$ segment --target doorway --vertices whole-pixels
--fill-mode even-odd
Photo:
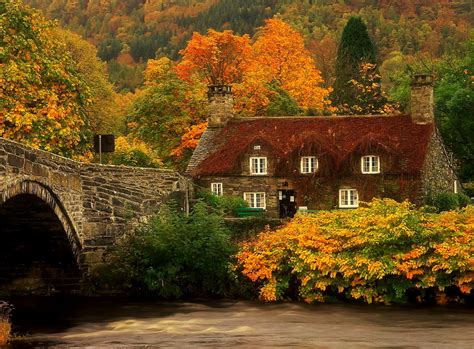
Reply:
[[[295,215],[297,210],[296,207],[297,207],[296,202],[296,195],[294,190],[279,190],[278,192],[279,204],[279,214],[280,218],[286,218],[290,217],[291,219]]]

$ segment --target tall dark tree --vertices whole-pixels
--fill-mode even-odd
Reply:
[[[357,91],[351,81],[352,80],[359,81],[361,65],[365,63],[376,64],[376,56],[374,44],[369,36],[366,26],[360,17],[351,17],[345,27],[342,34],[338,50],[336,65],[336,77],[332,99],[334,105],[341,105],[345,104],[352,105],[356,104]]]

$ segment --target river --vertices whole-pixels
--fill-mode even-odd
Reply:
[[[326,304],[308,305],[296,303],[268,304],[244,301],[146,302],[112,299],[29,299],[17,300],[14,321],[17,338],[7,347],[26,349],[38,347],[51,348],[87,347],[92,348],[222,348],[232,347],[251,348],[422,348],[474,348],[474,308],[465,306],[433,307],[393,306],[340,304]]]

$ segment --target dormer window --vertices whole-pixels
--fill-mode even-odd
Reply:
[[[307,174],[314,173],[317,171],[318,167],[318,161],[316,157],[314,156],[302,156],[301,159],[300,166],[300,170],[302,174]]]
[[[250,160],[250,173],[253,175],[266,175],[267,173],[267,158],[265,157],[251,157]]]
[[[369,156],[363,156],[361,159],[361,170],[363,174],[376,174],[380,173],[380,160],[379,156],[371,155],[367,155]]]

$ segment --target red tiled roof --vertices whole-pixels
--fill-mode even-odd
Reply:
[[[236,119],[229,122],[217,137],[220,145],[200,163],[193,173],[194,176],[237,174],[240,156],[246,153],[250,146],[257,143],[265,144],[270,148],[274,156],[281,159],[289,159],[292,153],[308,143],[316,144],[333,158],[337,166],[341,163],[355,150],[368,142],[376,143],[390,152],[397,154],[404,164],[403,171],[407,173],[418,173],[422,168],[433,129],[433,125],[421,125],[413,123],[409,115],[395,115],[391,116],[316,117],[255,118]]]

